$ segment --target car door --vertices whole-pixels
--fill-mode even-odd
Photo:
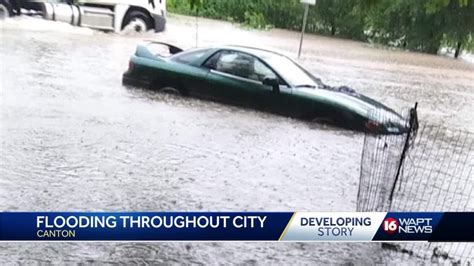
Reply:
[[[261,80],[263,86],[260,87],[256,92],[255,98],[256,104],[267,111],[283,115],[292,116],[296,108],[297,108],[295,99],[292,96],[292,88],[287,85],[287,83],[278,76],[275,71],[262,61],[257,59],[254,64],[255,75]],[[272,79],[278,81],[278,89],[276,90],[271,86],[267,85],[263,85],[263,79]]]
[[[264,86],[262,82],[255,72],[254,64],[257,58],[249,54],[231,50],[221,50],[209,58],[202,66],[209,69],[207,79],[212,96],[215,100],[231,104],[252,107],[259,107],[258,104],[262,102],[261,97],[262,90],[266,90],[271,91],[271,88]]]
[[[205,58],[209,51],[209,49],[197,49],[180,53],[173,57],[170,63],[166,64],[166,72],[160,76],[168,81],[174,81],[175,84],[179,84],[189,95],[198,98],[207,98],[209,92],[210,94],[207,82],[208,69],[203,68],[195,64],[195,62]]]

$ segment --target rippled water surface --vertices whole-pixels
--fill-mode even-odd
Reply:
[[[170,98],[153,92],[121,86],[121,76],[136,45],[142,39],[169,41],[186,48],[195,46],[195,19],[174,16],[169,19],[167,32],[158,34],[134,35],[108,34],[62,24],[29,18],[14,19],[0,22],[1,97],[0,102],[0,210],[7,211],[265,211],[355,211],[363,135],[253,111],[190,99]],[[330,85],[349,85],[357,90],[398,109],[419,102],[421,120],[473,131],[474,65],[461,60],[374,48],[366,44],[307,35],[300,62]],[[71,243],[64,244],[44,243],[10,244],[0,244],[0,261],[9,262],[126,262],[243,263],[346,263],[350,262],[363,264],[383,261],[378,244],[298,243]],[[232,24],[200,19],[198,44],[234,43],[280,50],[294,57],[298,46],[298,33],[276,30],[265,32],[242,29]]]

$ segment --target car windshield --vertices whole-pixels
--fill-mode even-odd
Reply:
[[[318,83],[299,66],[291,60],[283,56],[269,56],[264,58],[267,63],[279,74],[288,82],[292,85],[296,87],[300,86],[309,87],[318,87]]]

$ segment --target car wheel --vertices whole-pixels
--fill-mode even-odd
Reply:
[[[173,95],[181,95],[182,93],[177,89],[173,87],[170,86],[166,86],[159,89],[159,92]]]
[[[311,120],[311,121],[315,123],[326,125],[333,125],[334,123],[334,119],[327,117],[316,117]]]
[[[131,31],[134,32],[142,33],[147,31],[152,28],[151,18],[144,12],[137,10],[133,10],[135,11],[132,11],[125,17],[123,25],[123,30],[127,32]]]
[[[4,19],[13,16],[13,11],[12,7],[9,2],[1,0],[0,3],[0,19]]]

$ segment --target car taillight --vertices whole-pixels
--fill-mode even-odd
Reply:
[[[366,122],[365,125],[368,131],[372,133],[376,133],[380,131],[381,125],[381,124],[374,121],[369,120],[369,121]]]
[[[129,70],[132,70],[134,68],[134,64],[130,59],[129,64]]]

